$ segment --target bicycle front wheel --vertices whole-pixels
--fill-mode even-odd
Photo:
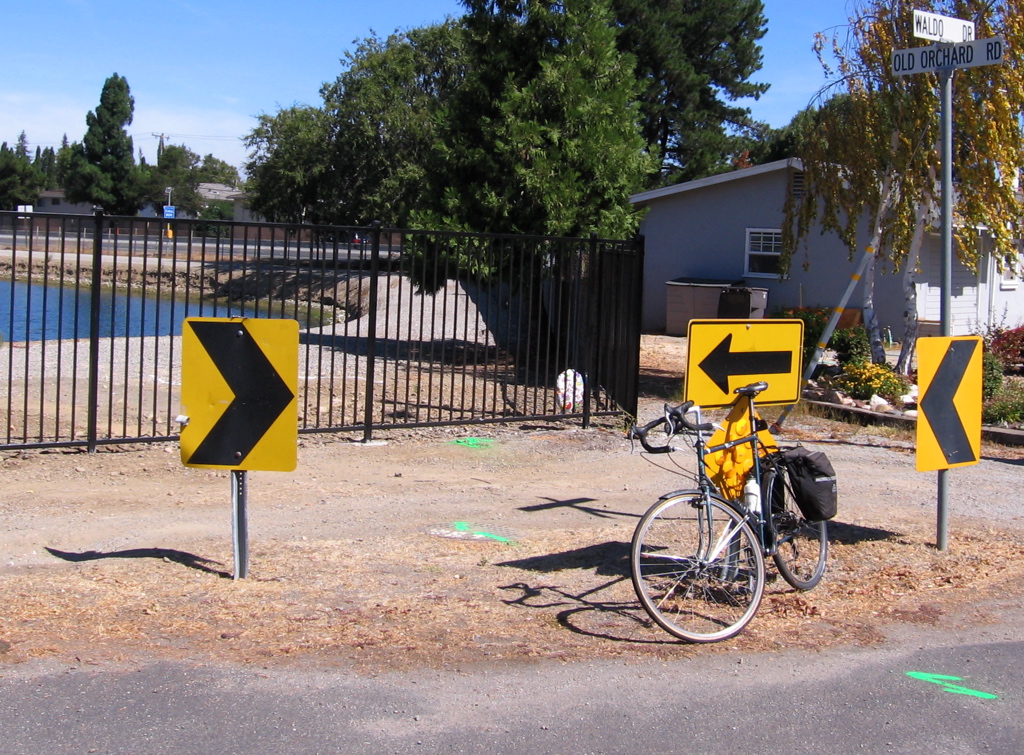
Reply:
[[[776,550],[772,557],[782,577],[793,587],[802,591],[813,589],[820,581],[825,573],[828,548],[827,526],[825,521],[811,522],[805,519],[785,478],[785,473],[772,470],[765,477],[766,483],[763,487],[764,500],[770,504],[772,521],[776,539]]]
[[[639,601],[651,618],[672,635],[689,642],[702,643],[724,640],[737,635],[752,620],[762,598],[765,580],[765,567],[760,545],[752,530],[739,513],[719,497],[693,490],[678,493],[659,501],[642,517],[634,533],[631,554],[632,580]]]

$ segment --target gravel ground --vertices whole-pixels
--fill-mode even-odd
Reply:
[[[611,421],[591,428],[544,422],[382,433],[378,444],[365,445],[343,436],[300,436],[299,467],[294,473],[251,473],[249,481],[251,576],[233,582],[228,472],[184,468],[171,445],[104,449],[100,454],[32,451],[0,455],[0,574],[5,590],[5,609],[0,618],[0,665],[44,657],[78,664],[155,657],[271,664],[335,664],[357,669],[456,666],[466,663],[661,657],[729,651],[880,643],[903,626],[981,626],[992,619],[987,606],[1019,606],[1024,584],[1024,530],[1017,493],[1024,451],[985,445],[981,464],[951,472],[950,550],[935,550],[936,475],[914,470],[912,438],[897,430],[851,426],[797,412],[786,423],[785,438],[827,451],[840,479],[840,513],[831,526],[831,553],[827,578],[811,593],[796,593],[776,579],[751,626],[736,639],[711,647],[681,646],[650,623],[633,596],[628,573],[628,544],[638,518],[662,492],[689,486],[671,463],[693,464],[685,453],[651,458],[638,452]],[[646,340],[641,418],[652,417],[679,386],[679,354]]]

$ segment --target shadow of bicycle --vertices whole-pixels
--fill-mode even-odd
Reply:
[[[572,550],[498,563],[495,565],[551,575],[571,571],[591,571],[595,577],[612,578],[601,580],[586,580],[588,584],[579,588],[558,584],[554,580],[530,582],[522,581],[498,587],[516,595],[502,601],[507,605],[517,605],[524,608],[548,611],[559,608],[555,618],[561,626],[577,634],[617,642],[644,644],[672,644],[676,641],[657,630],[636,600],[630,579],[630,543],[611,541]]]

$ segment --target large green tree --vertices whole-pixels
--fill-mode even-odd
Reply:
[[[643,135],[658,160],[659,170],[651,182],[661,186],[729,170],[731,157],[744,150],[757,128],[748,108],[735,104],[738,99],[761,96],[769,87],[749,80],[763,65],[759,41],[766,31],[762,0],[611,0],[619,30],[618,47],[636,58],[635,75],[639,82]]]
[[[330,127],[325,111],[317,107],[296,105],[272,115],[264,114],[258,117],[258,125],[246,138],[246,144],[253,152],[247,165],[249,202],[251,209],[269,220],[279,222],[331,222],[333,207],[329,192],[325,190],[326,179],[335,167],[324,157],[329,153]]]
[[[639,130],[633,59],[617,50],[610,9],[605,0],[465,0],[468,67],[466,80],[442,110],[442,138],[436,143],[427,175],[427,189],[417,221],[422,226],[496,232],[562,235],[597,234],[619,237],[635,232],[637,220],[629,206],[628,195],[641,187],[652,166]]]
[[[134,215],[143,204],[145,190],[142,172],[135,162],[133,143],[125,128],[133,121],[134,103],[127,80],[115,73],[105,81],[97,108],[86,115],[87,130],[82,142],[71,145],[71,154],[65,177],[66,197],[72,202],[89,202],[102,207],[112,215]]]
[[[347,69],[322,91],[331,130],[330,173],[326,180],[337,211],[337,223],[364,223],[377,219],[392,226],[408,225],[412,210],[419,205],[425,183],[428,156],[439,140],[444,111],[467,75],[464,28],[457,21],[396,33],[383,40],[375,36],[362,41],[347,59]]]

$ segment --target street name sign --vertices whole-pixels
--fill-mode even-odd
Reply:
[[[975,40],[975,22],[945,16],[921,10],[914,10],[913,22],[914,36],[939,42],[962,42]]]
[[[982,348],[981,337],[926,337],[917,341],[918,376],[920,393],[918,407],[916,467],[918,471],[935,471],[976,464],[980,457],[982,405]]]
[[[1003,37],[994,37],[950,44],[941,44],[895,51],[892,53],[891,62],[894,74],[900,76],[939,71],[949,69],[960,69],[999,64],[1003,62],[1006,46]]]
[[[298,324],[295,320],[255,318],[186,318],[182,331],[182,413],[186,423],[182,430],[180,440],[182,463],[191,467],[270,471],[293,471],[297,463],[297,442]]]
[[[801,362],[804,324],[802,320],[729,320],[717,319],[712,320],[691,320],[688,327],[688,355],[685,375],[684,400],[691,400],[703,407],[721,407],[731,405],[735,399],[734,389],[763,380],[770,386],[756,398],[759,405],[780,405],[797,403],[801,393]]]

